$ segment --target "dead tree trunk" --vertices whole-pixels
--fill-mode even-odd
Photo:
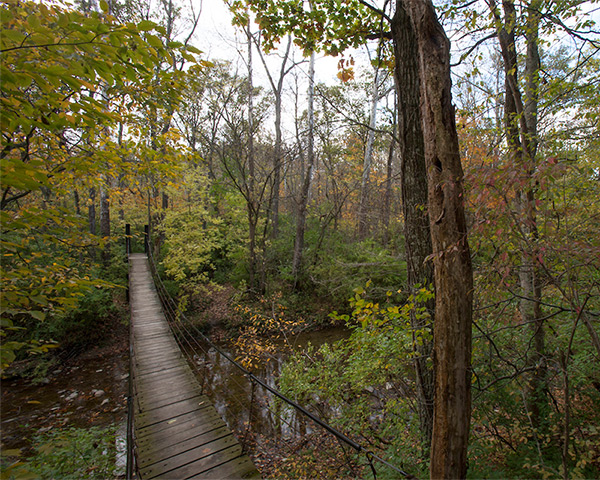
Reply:
[[[428,199],[433,255],[435,286],[434,362],[435,381],[433,426],[431,450],[430,478],[465,478],[467,471],[467,450],[470,426],[471,404],[471,344],[473,280],[471,260],[464,209],[463,177],[451,90],[449,41],[438,20],[431,0],[400,0],[407,8],[417,38],[420,85],[420,100],[428,184]]]

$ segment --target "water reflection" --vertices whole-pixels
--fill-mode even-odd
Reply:
[[[30,380],[19,378],[1,379],[1,411],[2,449],[15,450],[21,449],[25,455],[31,454],[31,444],[33,435],[69,427],[87,428],[91,425],[102,427],[122,422],[126,414],[126,399],[128,376],[128,354],[126,348],[115,355],[110,351],[95,357],[83,355],[80,360],[69,365],[57,366],[55,370],[49,373],[49,378],[41,384],[33,384]]]
[[[215,349],[205,344],[203,353],[196,351],[193,356],[199,381],[211,399],[216,409],[232,430],[244,436],[251,435],[256,438],[267,437],[275,437],[285,440],[295,440],[313,432],[310,422],[293,408],[279,400],[265,388],[250,381],[245,374]],[[349,331],[341,326],[315,332],[302,333],[291,339],[290,344],[297,350],[304,348],[309,342],[316,347],[326,343],[333,343],[338,340],[349,336]],[[285,350],[282,344],[279,353],[253,370],[253,374],[270,387],[277,389],[277,382],[286,359]],[[230,354],[226,345],[218,345],[234,359],[236,354]]]

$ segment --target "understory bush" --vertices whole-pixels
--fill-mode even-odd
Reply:
[[[304,243],[303,265],[299,283],[301,293],[315,298],[326,299],[327,303],[335,308],[342,308],[357,287],[371,281],[369,295],[376,299],[383,299],[388,290],[395,291],[403,287],[406,281],[406,266],[402,249],[397,248],[396,243],[388,247],[373,239],[355,240],[353,232],[340,227],[324,229],[318,218],[308,218],[306,228]],[[270,240],[265,253],[267,269],[267,291],[273,291],[292,284],[293,280],[291,268],[296,226],[292,215],[280,215],[280,234],[276,240]]]
[[[410,314],[427,315],[422,303],[432,296],[430,291],[423,289],[402,304],[399,292],[388,292],[385,302],[377,303],[367,300],[368,292],[360,286],[351,301],[352,315],[331,315],[344,321],[352,331],[350,338],[331,344],[323,344],[318,350],[309,345],[305,351],[295,354],[283,367],[280,382],[281,391],[303,405],[310,406],[320,416],[340,430],[360,442],[369,438],[369,447],[395,465],[407,468],[409,473],[419,476],[425,474],[427,466],[420,441],[419,418],[416,410],[415,381],[412,369],[413,342],[421,342],[430,335],[427,329],[412,331],[410,324]]]
[[[246,241],[246,234],[242,225],[243,213],[236,204],[236,198],[227,196],[223,199],[224,205],[222,213],[217,206],[198,205],[191,208],[169,211],[159,229],[165,240],[160,253],[160,264],[166,276],[179,284],[187,294],[197,293],[199,286],[213,281],[225,282],[235,275],[236,266],[244,256]]]
[[[84,478],[92,480],[104,480],[116,477],[117,471],[116,425],[107,427],[71,428],[50,431],[34,438],[34,444],[35,454],[28,463],[27,467],[37,478],[46,479],[78,480]]]
[[[56,343],[61,351],[72,353],[101,344],[112,329],[114,317],[122,313],[121,309],[115,304],[113,296],[115,290],[106,288],[96,288],[88,291],[79,299],[76,308],[56,317],[43,322],[38,322],[33,333],[39,341],[51,341]]]
[[[52,284],[50,295],[31,295],[29,303],[38,310],[28,314],[13,313],[13,320],[2,327],[9,326],[2,334],[3,350],[8,349],[12,355],[5,363],[4,357],[2,363],[5,367],[14,360],[34,360],[24,365],[20,365],[16,370],[19,374],[40,379],[44,378],[45,372],[56,360],[49,352],[58,352],[70,356],[78,353],[87,348],[101,344],[112,331],[116,320],[127,321],[128,311],[124,308],[127,276],[127,265],[125,261],[124,246],[113,243],[107,246],[108,258],[100,259],[100,249],[95,249],[95,254],[89,257],[81,257],[76,253],[71,252],[62,259],[63,264],[54,263],[45,267],[59,269],[61,274],[57,279],[41,276],[41,283]]]

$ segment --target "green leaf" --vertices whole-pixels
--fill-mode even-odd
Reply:
[[[40,321],[43,321],[46,317],[46,313],[39,311],[30,311],[29,314],[34,318]]]
[[[160,49],[162,49],[163,45],[160,39],[156,36],[151,34],[147,34],[145,38],[146,38],[147,43],[153,47]]]
[[[199,55],[203,53],[202,51],[195,47],[190,45],[191,46],[187,46],[187,50],[192,53],[198,54]]]
[[[149,20],[144,20],[137,24],[137,28],[141,31],[147,31],[154,30],[156,27],[156,23]]]

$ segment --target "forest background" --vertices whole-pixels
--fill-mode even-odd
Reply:
[[[403,3],[233,1],[228,6],[239,35],[236,59],[207,58],[195,45],[203,12],[195,4],[156,2],[3,3],[1,47],[2,107],[2,368],[32,355],[46,360],[58,352],[82,351],[102,341],[104,318],[125,315],[119,310],[125,283],[123,226],[132,224],[139,249],[144,225],[149,225],[153,244],[172,295],[200,321],[215,290],[234,285],[231,337],[250,365],[270,355],[269,337],[340,321],[350,329],[348,340],[294,356],[281,373],[280,388],[300,402],[330,413],[329,421],[351,435],[365,438],[389,459],[419,476],[428,471],[433,409],[433,323],[436,316],[433,265],[439,258],[427,244],[429,225],[443,220],[445,212],[430,219],[427,184],[415,182],[407,148],[411,87],[399,77],[400,50],[393,32]],[[470,477],[597,477],[600,467],[600,434],[596,410],[600,397],[598,318],[600,314],[600,103],[600,36],[592,19],[596,2],[491,1],[438,3],[438,19],[453,40],[452,91],[463,174],[460,201],[464,208],[472,268],[472,350],[469,354],[472,404],[468,454]],[[316,53],[335,56],[337,80],[316,81]]]

